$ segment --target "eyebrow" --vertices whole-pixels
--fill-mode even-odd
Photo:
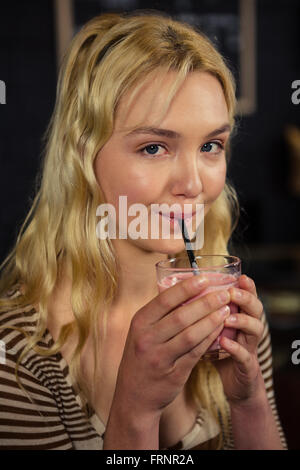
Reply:
[[[149,127],[141,127],[133,130],[127,134],[126,133],[126,137],[141,134],[151,134],[164,137],[176,139],[178,139],[182,136],[178,132],[166,129],[161,128]],[[207,138],[212,138],[222,133],[231,131],[231,127],[229,123],[225,123],[220,127],[214,130],[204,137]]]

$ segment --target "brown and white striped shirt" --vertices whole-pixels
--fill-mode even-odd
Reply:
[[[21,328],[31,335],[38,320],[38,312],[31,306],[21,309],[16,309],[0,314],[0,346],[2,350],[0,357],[0,449],[20,450],[27,449],[45,449],[66,450],[70,449],[99,450],[103,448],[104,425],[93,410],[88,418],[82,410],[82,403],[72,384],[67,363],[60,353],[48,357],[42,356],[31,350],[21,361],[18,374],[22,385],[33,399],[33,404],[25,391],[18,386],[15,374],[15,369],[18,358],[27,343],[25,335],[9,327]],[[224,449],[234,449],[231,429],[229,435],[205,408],[201,408],[193,428],[173,449],[213,449],[219,433],[223,432],[225,439]],[[273,411],[280,434],[283,446],[287,448],[285,439],[277,413],[273,388],[271,343],[268,325],[264,316],[264,333],[258,349],[258,355],[269,401]],[[49,348],[53,345],[53,339],[47,329],[39,346]]]

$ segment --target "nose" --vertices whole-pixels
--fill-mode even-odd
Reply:
[[[183,196],[188,199],[192,199],[198,196],[203,190],[203,185],[199,163],[197,156],[187,152],[183,155],[178,155],[174,164],[171,181],[172,181],[172,191],[173,195],[178,196]]]

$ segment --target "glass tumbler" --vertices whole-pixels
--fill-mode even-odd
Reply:
[[[230,288],[238,285],[238,280],[241,274],[241,261],[238,257],[226,255],[204,255],[195,257],[198,268],[191,268],[188,257],[176,257],[156,263],[157,284],[160,292],[191,276],[203,274],[209,281],[208,287],[203,290],[200,294],[183,303],[185,305],[206,294],[213,291]],[[220,347],[220,338],[224,336],[234,340],[236,339],[237,330],[232,328],[224,327],[217,339],[211,345],[201,359],[215,360],[224,359],[230,355]],[[229,302],[230,314],[234,314],[238,312],[238,307],[234,302]]]

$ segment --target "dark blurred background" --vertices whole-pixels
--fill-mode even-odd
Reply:
[[[0,21],[0,194],[1,201],[0,218],[0,263],[12,247],[21,224],[34,196],[35,179],[42,157],[42,138],[53,109],[56,90],[57,68],[66,45],[75,31],[88,19],[105,11],[130,11],[136,9],[156,9],[193,24],[206,32],[227,59],[237,80],[240,103],[237,135],[234,139],[228,174],[238,193],[241,206],[241,218],[232,243],[232,251],[242,257],[244,271],[255,280],[269,319],[273,349],[275,391],[279,413],[290,449],[300,449],[298,425],[300,418],[300,365],[292,362],[292,343],[300,338],[300,94],[299,48],[300,44],[300,0],[222,0],[179,0],[159,1],[125,0],[65,0],[21,1],[1,2]]]

